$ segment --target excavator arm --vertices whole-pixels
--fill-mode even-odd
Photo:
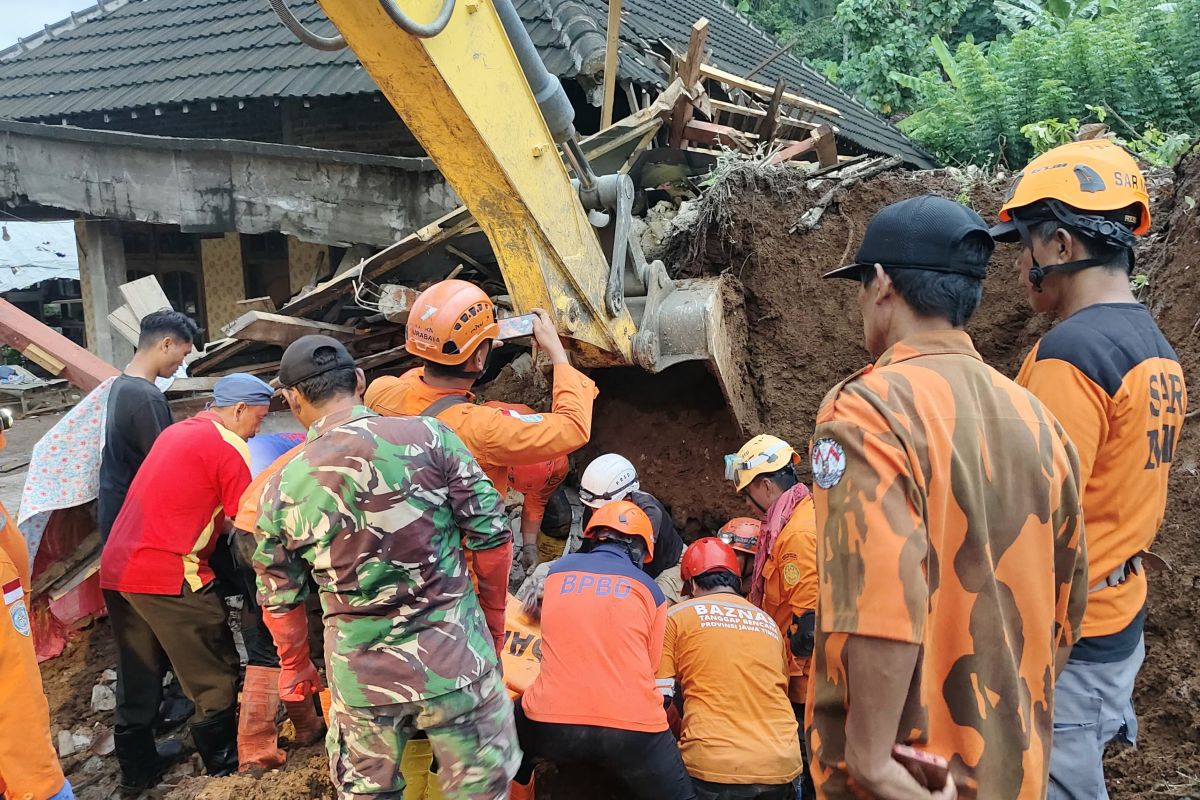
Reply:
[[[629,229],[634,186],[626,175],[594,176],[579,146],[573,124],[574,113],[560,82],[546,70],[510,0],[317,0],[339,34],[324,38],[304,29],[288,11],[284,0],[269,0],[286,25],[309,44],[326,50],[348,45],[488,236],[516,310],[524,312],[536,306],[552,310],[561,333],[570,341],[580,364],[587,366],[638,365],[655,372],[682,360],[708,360],[720,381],[737,419],[748,428],[753,405],[744,386],[742,361],[730,350],[730,327],[745,320],[726,320],[723,281],[672,282],[660,261],[646,264]],[[603,212],[609,229],[600,237],[588,211]]]

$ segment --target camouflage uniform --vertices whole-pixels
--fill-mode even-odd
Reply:
[[[441,779],[447,798],[502,798],[519,762],[511,705],[497,675],[497,656],[465,564],[463,548],[486,551],[510,541],[501,497],[454,432],[433,418],[381,418],[361,406],[325,417],[314,425],[303,448],[264,488],[258,527],[263,534],[254,558],[264,608],[282,611],[301,603],[307,593],[306,577],[310,569],[319,589],[325,620],[325,659],[333,700],[328,745],[333,776],[341,797],[400,798],[405,785],[398,765],[406,741],[416,729],[426,730],[442,764]]]

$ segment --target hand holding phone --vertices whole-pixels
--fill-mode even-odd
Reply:
[[[534,323],[537,318],[535,314],[530,313],[516,316],[503,318],[498,321],[499,334],[498,338],[503,341],[524,337],[532,336],[534,329]]]
[[[913,778],[925,788],[934,791],[939,791],[946,786],[949,770],[948,762],[942,757],[906,745],[898,744],[893,747],[892,754],[894,759],[906,768]]]

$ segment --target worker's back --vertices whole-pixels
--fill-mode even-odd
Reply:
[[[489,549],[507,540],[502,502],[457,437],[442,424],[430,418],[380,418],[360,406],[325,418],[313,428],[308,442],[265,486],[258,526],[263,535],[256,558],[264,607],[291,607],[303,600],[309,567],[320,591],[326,626],[326,652],[333,668],[361,678],[355,695],[341,698],[349,706],[385,705],[445,694],[482,678],[496,662],[496,653],[466,567],[462,548]]]
[[[548,414],[521,414],[508,409],[475,404],[469,391],[433,387],[424,380],[424,368],[414,368],[399,376],[383,376],[373,381],[365,392],[364,403],[375,412],[387,416],[425,415],[433,405],[448,397],[462,398],[459,402],[447,406],[432,414],[457,433],[501,494],[508,489],[508,466],[534,463],[572,452],[587,442],[590,435],[592,400],[596,393],[595,382],[568,364],[558,364],[554,366],[553,412]]]
[[[654,680],[660,659],[666,615],[666,600],[657,585],[633,563],[618,545],[603,543],[590,552],[567,555],[553,564],[547,577],[542,609],[542,665],[540,673],[523,697],[523,707],[528,718],[541,722],[595,726],[654,733],[667,730],[666,716]]]
[[[680,750],[687,772],[698,779],[720,784],[787,784],[802,771],[796,719],[789,701],[784,639],[773,619],[739,595],[725,591],[686,601],[669,609],[662,661],[657,672],[661,689],[670,690],[669,682],[678,681],[685,702]]]
[[[898,728],[903,741],[948,759],[957,785],[977,786],[980,798],[1043,798],[1046,792],[1056,645],[1073,643],[1086,601],[1086,565],[1083,553],[1077,458],[1061,426],[1036,398],[983,363],[964,332],[948,330],[911,336],[887,351],[876,364],[834,389],[821,406],[813,448],[820,576],[816,640],[809,691],[809,739],[814,755],[813,773],[821,798],[851,798],[845,764],[846,681],[842,656],[848,634],[909,643],[922,648]]]

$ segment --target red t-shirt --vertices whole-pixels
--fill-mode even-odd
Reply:
[[[558,560],[547,575],[542,610],[542,666],[538,676],[524,694],[521,702],[528,718],[541,722],[588,725],[651,733],[668,730],[662,697],[656,687],[656,674],[662,655],[667,603],[659,587],[619,549],[612,545],[600,545],[594,552],[572,554]]]
[[[135,477],[101,555],[101,586],[106,589],[144,594],[180,595],[185,581],[195,592],[214,579],[207,561],[215,546],[223,515],[236,514],[241,497],[250,482],[249,451],[244,440],[223,426],[214,412],[204,412],[168,428],[158,437]]]

